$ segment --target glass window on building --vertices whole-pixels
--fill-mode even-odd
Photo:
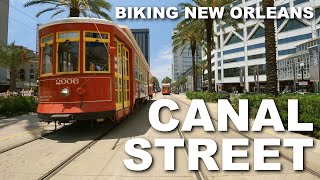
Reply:
[[[257,68],[257,66],[255,65],[251,66],[248,66],[248,75],[251,76],[255,75]],[[266,64],[260,64],[259,66],[258,64],[259,72],[258,70],[259,75],[265,75],[266,73]]]
[[[251,26],[247,28],[247,34],[250,34],[253,29],[255,26]]]
[[[19,79],[23,81],[25,80],[25,70],[24,69],[20,69],[19,72]]]
[[[293,20],[289,20],[285,27],[279,32],[285,32],[301,28],[308,26],[298,20],[294,19]]]
[[[242,29],[235,31],[243,37],[244,35],[243,29]]]
[[[279,28],[283,23],[286,19],[287,18],[280,18],[282,19],[278,19],[277,22],[277,27]]]
[[[294,3],[294,5],[303,4],[301,3],[309,2],[309,0],[295,0]]]
[[[236,77],[240,76],[240,68],[237,67],[235,68],[224,69],[224,77]]]
[[[34,79],[35,71],[34,69],[30,69],[29,72],[30,79]]]
[[[315,17],[316,19],[320,17],[320,7],[318,8],[316,8],[315,11]],[[320,23],[320,22],[319,21],[319,23]]]
[[[291,7],[290,6],[290,4],[288,3],[284,3],[286,4],[283,4],[279,6],[276,7],[276,10],[279,11],[282,7],[287,8]]]
[[[238,0],[234,2],[233,6],[236,6],[242,4],[242,0]]]
[[[244,57],[239,57],[235,58],[227,59],[224,60],[224,64],[236,62],[239,62],[244,61]]]
[[[248,56],[248,60],[255,60],[263,58],[265,58],[265,54],[264,53],[262,54],[257,54]]]
[[[235,43],[242,42],[242,41],[237,35],[233,34],[226,44],[227,45],[234,44]]]
[[[259,27],[251,37],[250,39],[253,39],[263,37],[265,36],[265,31],[260,25]]]

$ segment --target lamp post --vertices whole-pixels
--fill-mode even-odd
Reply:
[[[179,71],[177,71],[177,82],[176,80],[177,88],[177,94],[179,94],[179,81],[178,83],[179,79]]]
[[[304,80],[304,65],[305,65],[302,61],[299,66],[300,66],[302,77],[302,81]],[[302,82],[302,84],[301,85],[303,89],[303,84],[305,82]],[[305,90],[301,90],[303,91]]]
[[[296,84],[297,80],[296,71],[296,64],[295,63],[299,60],[296,58],[294,58],[293,63],[293,92],[296,92]]]
[[[300,66],[302,75],[302,82],[304,79],[304,65],[306,65],[302,62],[301,64],[300,62]]]

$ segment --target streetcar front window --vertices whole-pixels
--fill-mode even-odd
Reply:
[[[85,58],[84,68],[85,72],[92,73],[90,72],[98,73],[96,72],[103,73],[110,72],[109,61],[109,42],[110,44],[109,38],[109,34],[105,32],[86,32],[84,33],[85,49],[85,54],[84,58]]]
[[[79,42],[73,42],[65,41],[67,42],[59,43],[58,48],[58,72],[75,72],[79,71],[78,66],[79,68]]]
[[[108,44],[106,43],[100,42],[96,41],[98,42],[86,42],[85,44],[85,48],[86,56],[85,54],[86,61],[85,70],[88,71],[109,71],[109,61]]]
[[[72,32],[59,32],[57,36],[57,73],[72,73],[79,72],[79,49],[80,33],[75,31],[70,31]]]

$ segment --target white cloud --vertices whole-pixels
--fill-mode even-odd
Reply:
[[[158,79],[161,84],[162,79],[163,79],[168,76],[169,77],[171,78],[171,64],[163,64],[163,65],[152,68],[151,71],[152,75],[158,78]]]
[[[172,49],[170,45],[166,45],[158,51],[158,55],[152,60],[151,65],[151,72],[153,76],[157,77],[160,82],[167,76],[171,78],[171,74],[172,70],[171,65],[173,62],[173,56]]]

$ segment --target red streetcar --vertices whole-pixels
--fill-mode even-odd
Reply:
[[[171,93],[171,84],[169,83],[163,83],[162,86],[162,94],[165,95],[170,95]]]
[[[91,18],[68,18],[59,20],[40,26],[39,33],[39,46],[40,50],[39,57],[39,104],[37,109],[40,119],[45,121],[68,122],[71,120],[84,120],[103,119],[110,118],[114,120],[119,120],[132,112],[139,103],[145,102],[148,98],[149,93],[150,69],[135,39],[130,30],[127,26],[119,26],[113,22],[106,20]]]

